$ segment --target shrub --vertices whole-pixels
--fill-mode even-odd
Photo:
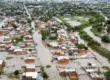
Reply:
[[[14,70],[14,75],[18,75],[19,73],[19,71],[17,69],[15,72]]]
[[[42,72],[41,74],[45,80],[46,79],[49,77],[46,72]]]
[[[46,65],[46,68],[50,68],[52,66],[50,65]]]
[[[102,40],[103,42],[110,43],[110,36],[108,35],[104,35],[102,38]]]
[[[83,44],[79,44],[76,46],[80,49],[87,49],[87,47]]]
[[[13,58],[14,57],[9,57],[11,56],[7,57],[6,56],[6,60],[9,60]]]

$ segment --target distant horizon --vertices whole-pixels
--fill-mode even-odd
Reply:
[[[4,1],[12,1],[12,2],[16,1],[25,2],[23,1],[28,2],[26,1],[32,2],[36,2],[34,1],[41,2],[53,2],[51,1],[56,2],[62,2],[66,1],[71,2],[69,1],[75,2],[79,2],[88,3],[92,3],[105,2],[110,3],[110,0],[1,0]]]

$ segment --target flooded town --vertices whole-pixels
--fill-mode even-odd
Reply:
[[[110,80],[110,1],[104,0],[100,1],[100,0],[48,0],[3,0],[1,1],[0,2],[0,80]]]

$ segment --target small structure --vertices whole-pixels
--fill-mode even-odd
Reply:
[[[3,68],[4,66],[4,60],[0,60],[0,68]]]
[[[33,57],[28,57],[24,59],[25,63],[34,63],[35,62],[35,58]]]
[[[28,72],[35,72],[35,65],[33,64],[26,64],[25,67],[25,71]]]
[[[25,50],[20,49],[15,49],[13,52],[15,53],[13,54],[22,55],[29,53]]]
[[[80,49],[79,51],[80,55],[84,55],[87,54],[88,50],[84,49]]]
[[[23,73],[22,76],[23,80],[24,78],[28,80],[36,80],[38,77],[38,73],[36,72],[25,72],[27,73]]]
[[[55,50],[52,52],[54,56],[65,56],[65,53],[63,51],[59,50]]]
[[[58,57],[57,57],[59,65],[60,64],[68,64],[69,62],[69,57],[67,56],[60,56]]]
[[[72,80],[79,80],[78,76],[76,72],[72,72],[68,73],[69,75],[69,79]]]
[[[6,49],[6,45],[4,44],[0,44],[0,51],[5,51]]]
[[[96,73],[91,73],[90,75],[93,80],[104,80],[104,76],[99,75]]]

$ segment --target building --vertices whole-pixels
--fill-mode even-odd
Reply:
[[[36,72],[26,72],[22,74],[22,78],[24,79],[24,78],[28,80],[36,80],[38,77],[38,73]]]
[[[28,57],[24,59],[25,63],[34,63],[35,62],[35,58],[33,57]]]
[[[60,64],[69,64],[69,57],[67,56],[59,56],[60,57],[57,57],[59,65]]]
[[[104,80],[104,76],[100,75],[99,75],[96,73],[91,73],[90,75],[93,80]]]
[[[34,64],[26,64],[25,67],[25,72],[35,72],[36,68]]]
[[[69,75],[69,79],[72,80],[79,80],[78,76],[76,72],[72,72],[68,73]]]
[[[16,49],[12,52],[15,54],[20,55],[24,55],[28,53],[26,50],[20,49]]]
[[[4,66],[4,60],[0,60],[0,68],[3,68]]]

